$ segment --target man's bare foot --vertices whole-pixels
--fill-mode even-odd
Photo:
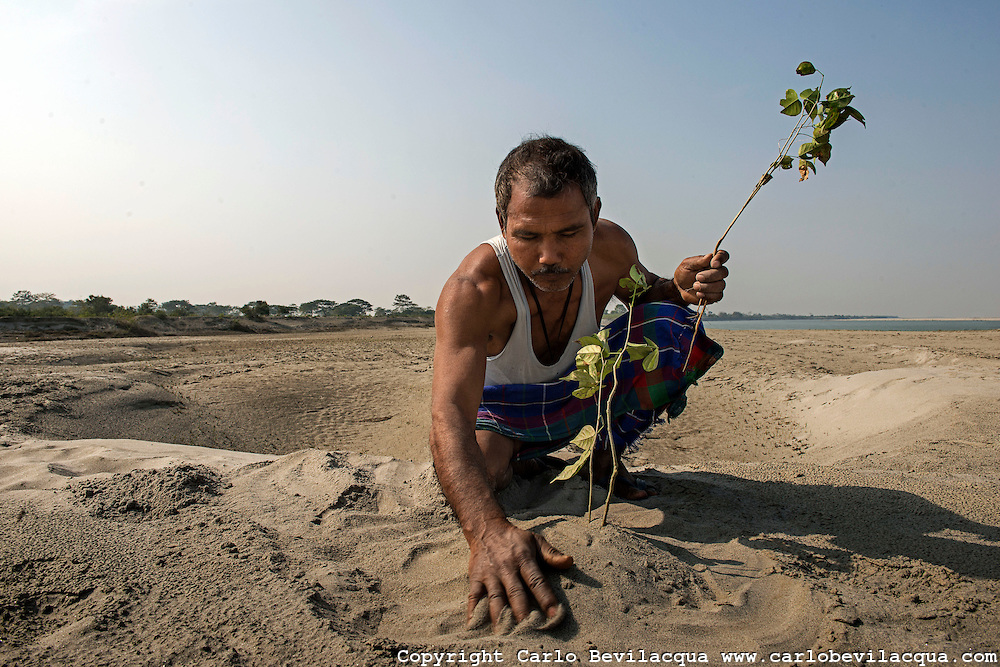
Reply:
[[[531,479],[547,472],[554,472],[557,474],[566,466],[566,462],[556,457],[548,455],[545,455],[535,458],[523,460],[515,460],[511,463],[513,474],[525,479]]]
[[[613,488],[613,494],[626,500],[642,500],[659,493],[652,485],[647,484],[639,478],[630,473],[619,460],[618,471],[618,476]],[[613,468],[612,454],[610,449],[594,451],[593,458],[595,484],[607,488]],[[588,470],[585,466],[582,472]]]

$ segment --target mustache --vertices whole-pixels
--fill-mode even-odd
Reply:
[[[554,266],[542,266],[542,267],[531,272],[531,276],[558,275],[568,274],[572,271],[566,267]]]

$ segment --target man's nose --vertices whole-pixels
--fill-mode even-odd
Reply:
[[[546,239],[540,244],[538,260],[539,264],[551,266],[560,265],[562,258],[562,249],[557,241],[553,239]]]

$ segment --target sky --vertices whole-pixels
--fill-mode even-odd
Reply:
[[[1000,317],[1000,122],[1000,4],[993,0],[946,3],[915,0],[815,2],[445,1],[3,0],[0,9],[0,300],[20,290],[54,293],[64,300],[108,295],[118,306],[177,299],[239,306],[254,300],[287,305],[322,298],[341,302],[357,297],[388,308],[399,293],[432,308],[445,281],[468,251],[498,231],[492,190],[497,167],[508,151],[531,134],[558,135],[582,147],[597,167],[603,215],[628,229],[647,268],[668,276],[682,258],[710,251],[790,132],[794,121],[778,112],[785,89],[817,85],[793,73],[800,60],[810,60],[826,75],[824,90],[850,86],[868,127],[852,122],[834,131],[830,164],[801,184],[795,171],[779,172],[749,206],[723,244],[732,255],[726,299],[711,310],[795,314],[885,314],[906,317]]]

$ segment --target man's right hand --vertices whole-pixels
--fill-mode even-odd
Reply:
[[[559,603],[540,567],[541,563],[560,569],[572,567],[573,559],[555,549],[540,535],[515,527],[505,519],[498,519],[487,524],[479,537],[466,534],[470,549],[469,573],[470,587],[466,622],[471,620],[474,609],[484,597],[488,598],[491,626],[496,627],[504,607],[509,605],[518,624],[529,616],[533,599],[550,620],[559,613]]]

